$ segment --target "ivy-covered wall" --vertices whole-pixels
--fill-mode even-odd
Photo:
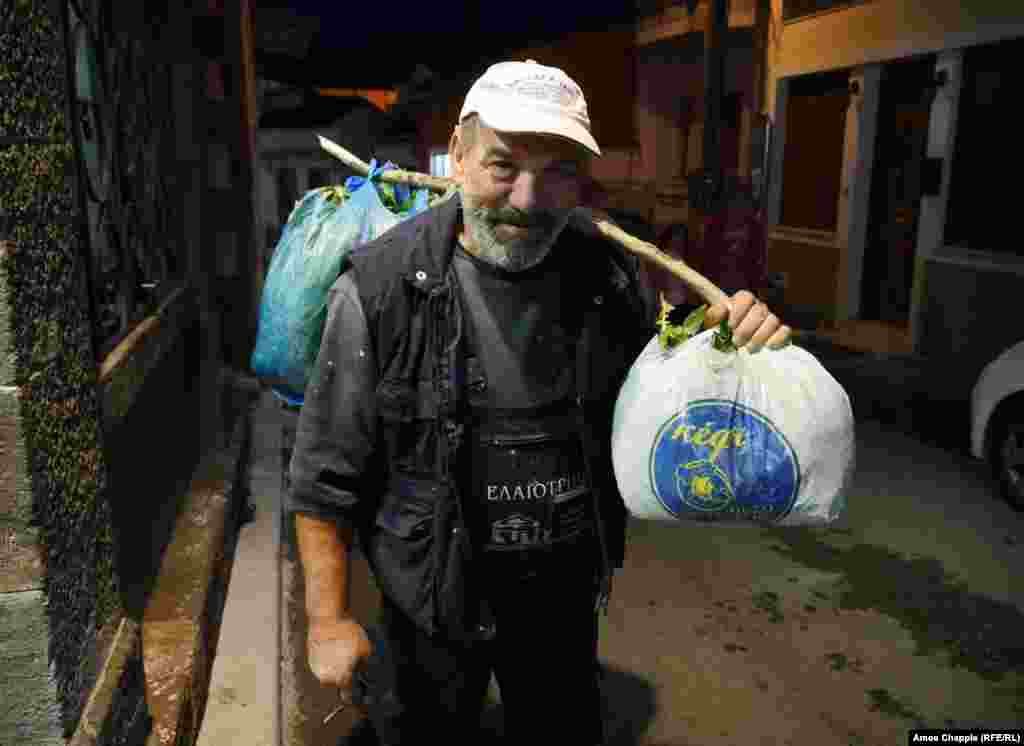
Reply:
[[[98,397],[83,265],[80,260],[76,215],[74,150],[65,120],[66,87],[63,39],[54,4],[37,0],[8,0],[0,4],[0,226],[0,240],[5,241],[0,346],[7,407],[3,407],[5,465],[13,471],[28,470],[12,493],[0,498],[0,531],[4,531],[7,563],[0,556],[0,580],[16,587],[0,589],[0,610],[26,618],[38,613],[47,625],[20,625],[20,636],[7,637],[0,646],[0,703],[0,743],[41,743],[73,729],[92,685],[98,662],[98,631],[119,615],[118,588]],[[54,699],[59,707],[59,723],[52,723]],[[39,560],[25,562],[25,553]]]
[[[145,738],[166,737],[179,709],[195,721],[182,730],[183,743],[195,738],[205,699],[234,546],[244,446],[222,466],[223,420],[219,320],[210,300],[218,229],[246,233],[251,220],[210,209],[205,139],[232,106],[204,98],[206,61],[192,48],[194,21],[206,5],[94,0],[0,0],[0,631],[0,744],[115,746]],[[71,6],[97,52],[71,57],[86,70],[101,70],[92,81],[67,72],[63,18]],[[90,179],[109,178],[85,200],[78,169],[78,140],[88,141],[91,167]],[[197,543],[179,535],[183,517],[217,520],[221,529]],[[69,74],[89,96],[89,117],[69,115]],[[152,656],[184,674],[167,686],[151,680]],[[128,628],[152,633],[148,649],[117,631]],[[171,629],[193,631],[152,645],[152,636]],[[182,577],[202,591],[200,608],[195,593],[181,594]],[[195,482],[212,467],[234,473]],[[152,709],[156,692],[167,701],[160,712]],[[195,506],[216,492],[204,513]]]

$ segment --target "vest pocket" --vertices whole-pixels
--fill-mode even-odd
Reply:
[[[440,629],[450,640],[470,640],[477,632],[476,623],[479,611],[470,594],[466,573],[470,539],[459,520],[454,494],[449,487],[432,480],[403,475],[393,475],[378,510],[373,535],[368,544],[368,555],[381,591],[424,630],[431,634]]]
[[[390,481],[390,487],[377,513],[376,522],[377,527],[393,535],[404,539],[415,538],[431,533],[431,525],[434,520],[437,503],[442,491],[441,487],[431,480],[423,480],[410,477],[394,476]]]
[[[381,591],[406,613],[428,631],[432,628],[435,609],[433,591],[436,562],[436,538],[434,528],[438,506],[447,499],[446,489],[432,481],[399,475],[393,475],[377,511],[373,532],[368,544],[368,558]]]

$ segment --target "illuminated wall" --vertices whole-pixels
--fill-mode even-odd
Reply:
[[[769,67],[765,94],[767,111],[774,113],[777,80],[789,76],[880,62],[1024,35],[1024,4],[1013,0],[874,0],[784,23],[782,19],[782,0],[771,0],[772,9],[767,60]]]

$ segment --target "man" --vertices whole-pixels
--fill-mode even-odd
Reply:
[[[377,651],[348,608],[348,561],[357,536],[383,594],[383,607],[375,636],[390,662],[391,686],[373,695],[390,706],[369,709],[382,742],[403,745],[441,734],[451,743],[474,737],[492,670],[501,690],[507,739],[518,744],[534,738],[561,744],[599,744],[602,740],[595,609],[607,596],[612,568],[623,564],[626,512],[616,490],[610,456],[611,419],[618,388],[650,333],[635,280],[618,250],[589,230],[586,210],[575,211],[590,158],[598,155],[581,89],[564,72],[529,61],[493,65],[470,89],[449,147],[461,194],[396,227],[356,252],[330,294],[327,323],[297,430],[290,497],[305,578],[310,668],[320,681],[350,698],[357,671]],[[789,329],[743,291],[708,313],[709,326],[728,316],[737,345],[780,347],[788,343]]]

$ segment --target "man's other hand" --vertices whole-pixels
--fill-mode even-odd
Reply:
[[[342,702],[352,702],[356,670],[373,652],[372,644],[364,628],[352,619],[310,621],[307,643],[308,664],[313,674],[322,685],[337,687]]]

